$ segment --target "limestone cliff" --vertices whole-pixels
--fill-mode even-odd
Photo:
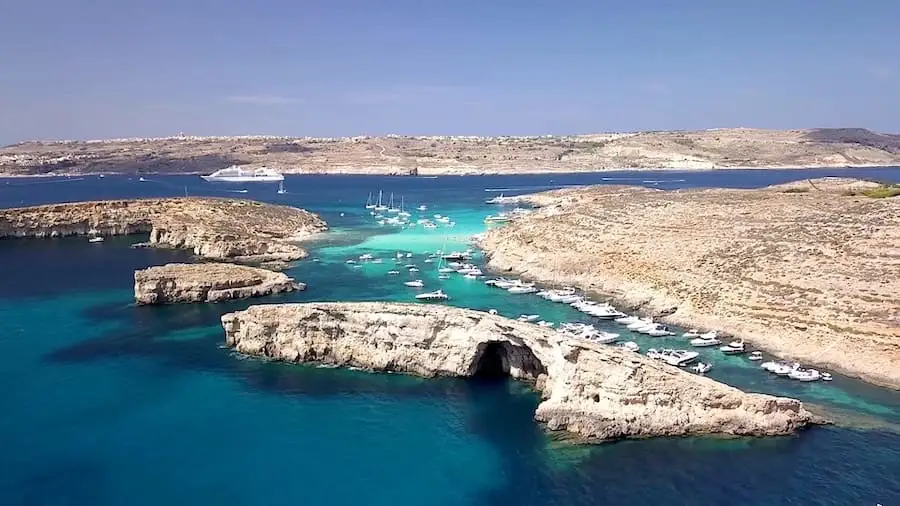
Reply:
[[[256,262],[297,260],[307,254],[296,242],[326,229],[326,224],[317,215],[296,208],[235,199],[203,198],[170,198],[82,202],[0,210],[0,238],[17,237],[56,237],[76,235],[94,235],[105,236],[149,233],[149,245],[189,249],[200,257],[220,260]]]
[[[653,314],[667,314],[667,320],[684,326],[718,330],[741,337],[778,356],[828,368],[894,388],[900,388],[900,234],[900,199],[867,197],[878,184],[856,180],[823,178],[752,190],[714,189],[663,191],[637,187],[602,186],[560,190],[525,196],[542,209],[486,233],[480,244],[490,258],[489,267],[499,271],[511,271],[547,283],[576,286],[611,297],[619,303]]]
[[[198,264],[168,264],[135,271],[134,276],[134,290],[136,302],[140,304],[161,304],[191,302],[215,302],[274,294],[304,289],[305,285],[296,282],[285,274],[254,267],[220,263],[200,263]]]
[[[702,434],[773,435],[790,433],[814,421],[798,400],[748,393],[617,348],[562,338],[556,331],[475,311],[442,306],[377,303],[310,303],[251,306],[248,310],[222,315],[226,344],[242,353],[291,362],[313,362],[358,367],[380,371],[396,371],[425,376],[468,376],[498,373],[532,381],[544,397],[534,416],[552,430],[566,430],[590,442],[621,438]]]

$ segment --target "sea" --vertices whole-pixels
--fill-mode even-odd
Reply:
[[[836,423],[777,438],[660,438],[579,447],[543,430],[532,418],[540,398],[525,385],[510,380],[436,379],[268,362],[238,355],[224,347],[219,315],[255,304],[312,301],[414,301],[415,291],[402,282],[420,277],[428,290],[443,288],[451,297],[449,304],[481,310],[494,309],[508,317],[534,313],[551,322],[590,321],[590,317],[532,295],[513,295],[461,277],[441,281],[429,256],[436,250],[466,249],[470,236],[485,231],[484,217],[499,210],[484,202],[491,197],[594,184],[633,184],[666,190],[700,187],[752,188],[813,177],[846,176],[900,182],[900,168],[820,170],[735,170],[712,172],[645,171],[510,176],[408,177],[287,175],[281,194],[272,184],[236,185],[206,183],[196,176],[103,176],[0,179],[0,208],[97,199],[180,196],[229,196],[297,206],[321,214],[332,230],[308,247],[311,255],[286,272],[309,285],[307,291],[240,302],[151,307],[133,305],[133,270],[151,265],[192,260],[186,252],[130,248],[141,236],[110,238],[99,244],[81,238],[2,240],[0,248],[0,505],[158,506],[183,504],[228,506],[367,505],[824,505],[847,506],[900,505],[900,394],[839,375],[830,383],[802,383],[768,375],[747,359],[704,349],[702,359],[714,364],[709,376],[745,390],[797,397]],[[378,224],[363,205],[380,190],[414,214],[450,216],[455,226],[399,228]],[[612,323],[592,322],[647,347],[684,346],[678,340],[638,337]],[[382,261],[347,264],[367,252]],[[403,266],[411,262],[422,270],[411,275]]]

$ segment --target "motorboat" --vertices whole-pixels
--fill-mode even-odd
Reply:
[[[400,272],[396,270],[391,270],[386,273],[389,275],[399,275]]]
[[[665,325],[659,324],[654,324],[650,329],[645,328],[639,329],[639,332],[648,335],[652,337],[660,337],[676,335],[668,329]]]
[[[484,223],[488,224],[495,223],[502,223],[509,222],[511,218],[509,216],[501,214],[496,215],[490,215],[484,218]]]
[[[488,313],[492,315],[497,315],[498,313],[499,312],[495,309],[489,309]]]
[[[470,272],[470,273],[465,274],[463,277],[466,279],[477,279],[478,277],[479,276],[475,274]]]
[[[420,288],[424,286],[424,285],[423,281],[419,279],[420,280],[416,280],[404,282],[405,285],[409,287]]]
[[[797,364],[793,364],[787,363],[781,362],[783,363],[777,363],[769,370],[774,374],[781,376],[787,376],[795,369],[800,366]]]
[[[538,320],[540,321],[536,322],[538,326],[550,328],[554,327],[554,323],[552,322],[547,321],[543,320]]]
[[[653,323],[652,318],[640,318],[634,322],[627,325],[626,328],[630,330],[635,330],[644,327]]]
[[[690,368],[692,371],[698,374],[704,374],[711,370],[713,366],[709,363],[698,362],[696,365]]]
[[[357,258],[360,260],[364,261],[369,260],[371,260],[375,257],[371,254],[366,253],[366,254],[361,255]]]
[[[539,290],[530,284],[517,284],[510,287],[506,290],[512,294],[525,294],[534,293]]]
[[[465,261],[471,259],[471,254],[464,252],[459,252],[455,251],[450,253],[442,255],[442,259],[450,261],[458,261],[462,260]],[[435,215],[439,217],[441,215]]]
[[[809,382],[818,381],[821,377],[821,373],[814,369],[809,369],[797,367],[788,372],[788,378],[803,382]]]
[[[101,236],[96,236],[88,239],[88,242],[91,243],[99,243],[104,241],[104,238]]]
[[[696,329],[690,329],[690,330],[682,334],[683,339],[684,338],[691,339],[700,337],[700,332]]]
[[[761,361],[763,358],[762,352],[758,351],[754,351],[749,354],[747,358],[752,361]]]
[[[721,344],[721,341],[715,337],[714,332],[712,336],[708,334],[704,334],[699,337],[691,339],[690,342],[691,346],[698,347],[708,347],[717,345]]]
[[[419,205],[416,209],[419,211],[425,211],[428,209],[426,205],[422,204],[423,205]]]
[[[351,259],[345,261],[346,264],[355,264],[356,262],[355,260]]]
[[[261,167],[254,169],[246,169],[236,165],[216,171],[209,175],[200,176],[203,180],[210,182],[226,182],[233,183],[238,182],[242,183],[251,182],[279,182],[284,180],[283,175],[276,171],[265,167]]]
[[[825,372],[821,372],[821,379],[824,381],[832,381],[833,379],[832,375],[829,373]]]
[[[636,343],[632,341],[626,341],[628,342],[620,343],[619,346],[620,347],[628,351],[634,352],[636,353],[640,351],[640,346]]]
[[[435,291],[418,294],[414,297],[418,300],[431,301],[437,301],[448,300],[449,296],[440,289]]]
[[[452,268],[448,267],[443,267],[438,269],[438,272],[441,273],[447,274],[456,272],[456,270]]]
[[[436,229],[437,227],[437,225],[431,222],[428,222],[424,224],[423,227],[427,229]]]
[[[746,351],[745,343],[741,340],[739,341],[734,341],[730,343],[719,348],[720,351],[726,354],[733,355],[743,353]]]
[[[616,323],[624,325],[629,325],[640,321],[640,317],[633,315],[629,315],[613,319]]]
[[[670,365],[677,366],[684,366],[696,359],[700,355],[696,351],[668,349],[659,350],[652,348],[647,351],[648,357],[663,361]]]
[[[609,344],[614,342],[618,340],[621,334],[602,331],[598,331],[595,335],[591,340],[600,344]]]
[[[518,317],[518,321],[527,322],[532,322],[537,320],[540,319],[540,315],[536,314],[527,315],[523,314]]]
[[[418,272],[421,270],[416,267],[412,267],[407,270],[411,273]]]

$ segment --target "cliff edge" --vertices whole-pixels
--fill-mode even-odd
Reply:
[[[136,302],[141,305],[195,302],[215,302],[268,295],[305,289],[305,285],[296,282],[285,274],[248,266],[218,263],[201,263],[197,264],[168,264],[135,271],[134,276],[134,290]]]
[[[0,238],[25,237],[55,237],[79,235],[110,236],[149,233],[149,244],[153,246],[190,249],[197,256],[209,259],[246,262],[290,261],[305,257],[307,252],[296,243],[328,228],[317,215],[301,209],[237,199],[205,198],[170,198],[158,199],[116,200],[57,204],[0,210]]]
[[[389,303],[311,303],[260,305],[221,316],[227,345],[242,353],[290,362],[310,362],[359,367],[377,371],[396,371],[425,376],[503,375],[531,381],[544,397],[534,416],[551,430],[565,430],[587,441],[700,434],[767,435],[787,434],[814,422],[814,417],[797,400],[748,393],[617,348],[562,338],[556,331],[471,310],[441,306]]]

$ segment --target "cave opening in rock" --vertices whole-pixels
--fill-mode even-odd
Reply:
[[[473,376],[485,379],[506,379],[509,375],[509,358],[503,343],[497,342],[488,342],[478,359]]]

